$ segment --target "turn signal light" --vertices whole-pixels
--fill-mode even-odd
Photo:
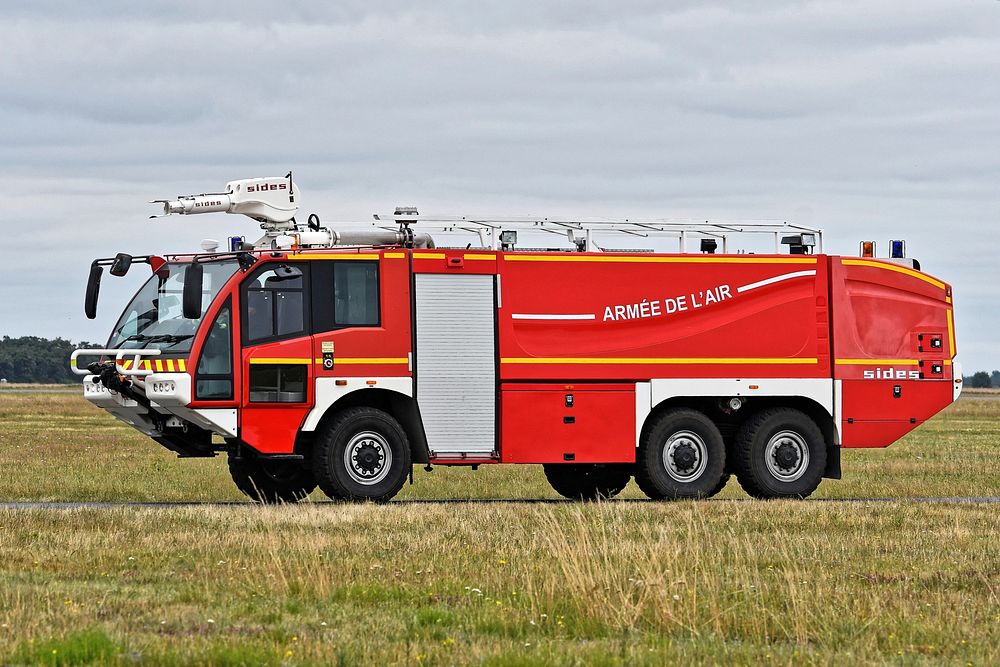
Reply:
[[[874,258],[876,253],[876,241],[862,241],[860,245],[860,256],[864,258]]]

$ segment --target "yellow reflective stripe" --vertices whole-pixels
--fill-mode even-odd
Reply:
[[[899,365],[919,365],[919,361],[914,359],[848,359],[836,359],[835,363],[838,365],[876,365],[880,364]]]
[[[710,256],[648,256],[626,255],[587,255],[567,253],[563,255],[534,255],[504,254],[503,258],[508,261],[571,262],[664,263],[702,263],[725,264],[813,264],[817,261],[815,257],[777,258],[754,257]]]
[[[133,361],[134,360],[130,358],[128,359],[124,359],[122,363],[122,367],[127,370],[131,368]]]
[[[464,260],[496,260],[496,254],[474,254],[470,253],[464,255]]]
[[[442,253],[414,252],[412,256],[416,259],[444,259],[446,255]]]
[[[182,372],[186,372],[186,360],[184,359],[179,359],[178,362],[179,370]]]
[[[175,363],[174,359],[169,359],[165,361],[167,368],[168,371],[172,372],[176,370]]]
[[[362,357],[348,358],[335,357],[335,364],[341,365],[354,364],[352,365],[371,364],[406,364],[410,361],[406,357],[392,358],[360,358]],[[311,363],[322,364],[322,358],[311,359],[307,358],[250,358],[249,364],[307,364]]]
[[[405,253],[397,252],[387,252],[382,255],[386,258],[404,258],[406,257]]]
[[[335,357],[334,361],[335,365],[350,365],[373,364],[406,364],[409,362],[408,358],[347,358]],[[314,363],[322,364],[322,358],[317,358]]]
[[[841,259],[842,265],[855,266],[863,266],[882,269],[900,273],[919,279],[935,286],[941,289],[946,289],[946,285],[940,281],[920,272],[890,263],[884,262],[860,259]]]
[[[307,260],[375,260],[379,259],[379,255],[370,253],[364,254],[289,254],[288,259]]]
[[[261,358],[250,358],[249,363],[253,365],[280,364],[311,364],[311,358]]]
[[[77,366],[77,360],[76,358],[72,358],[70,361],[70,364],[71,368],[76,368]]]
[[[502,358],[500,363],[511,364],[755,364],[818,364],[818,358],[573,358],[532,357],[528,358]]]
[[[953,358],[956,354],[955,343],[955,335],[953,315],[953,309],[949,308],[946,312],[949,338],[949,353]]]

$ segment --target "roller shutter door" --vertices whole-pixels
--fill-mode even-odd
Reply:
[[[416,328],[416,396],[429,447],[435,456],[459,455],[490,456],[496,449],[496,357],[495,332],[494,275],[416,274],[415,279]]]

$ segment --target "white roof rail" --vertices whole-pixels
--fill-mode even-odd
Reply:
[[[722,253],[729,253],[729,237],[733,235],[752,234],[764,234],[773,236],[775,253],[781,252],[782,235],[814,234],[816,252],[823,252],[822,230],[798,224],[772,220],[736,220],[702,221],[682,220],[525,217],[487,217],[419,215],[409,210],[405,218],[396,214],[375,214],[373,226],[387,230],[397,230],[400,224],[410,225],[422,232],[435,231],[450,233],[462,232],[477,236],[482,247],[499,249],[503,244],[500,238],[500,232],[526,230],[559,234],[582,249],[594,251],[604,251],[594,243],[593,234],[617,234],[643,238],[658,237],[677,238],[679,253],[687,252],[687,241],[705,238],[718,240]]]

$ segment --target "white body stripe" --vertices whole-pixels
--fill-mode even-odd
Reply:
[[[654,379],[649,383],[651,387],[651,404],[653,408],[665,400],[679,396],[738,397],[751,399],[755,397],[802,397],[810,399],[817,403],[833,418],[836,444],[840,444],[841,394],[841,383],[830,378],[764,378],[760,379],[748,378],[734,379],[722,378],[710,379]],[[752,384],[758,389],[750,389]]]
[[[323,377],[315,379],[315,404],[304,421],[302,430],[309,432],[314,431],[322,418],[331,406],[346,395],[356,391],[362,391],[370,389],[383,389],[396,392],[409,397],[413,397],[413,383],[411,377],[358,377],[344,378]],[[344,381],[347,385],[340,386],[336,384],[337,380]],[[374,381],[375,385],[368,385],[367,381]]]
[[[635,435],[636,447],[639,448],[642,428],[652,409],[651,396],[651,384],[648,382],[638,382],[635,387]]]
[[[807,270],[788,273],[780,275],[742,286],[736,288],[737,293],[741,293],[747,291],[779,282],[800,277],[813,276],[816,274],[816,270]]]
[[[522,320],[593,320],[597,318],[594,314],[528,314],[516,313],[511,315],[511,319]]]

